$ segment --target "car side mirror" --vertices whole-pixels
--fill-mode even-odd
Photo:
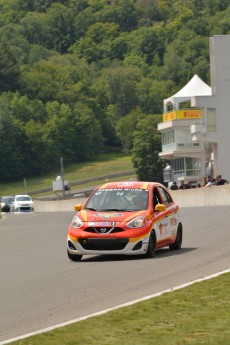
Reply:
[[[76,204],[74,208],[76,212],[77,211],[80,211],[82,208],[82,204]]]
[[[166,210],[166,206],[163,204],[157,204],[155,207],[155,211],[160,212],[164,212]]]

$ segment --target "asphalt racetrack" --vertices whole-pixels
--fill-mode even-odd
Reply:
[[[167,248],[159,250],[154,258],[149,259],[137,257],[93,256],[83,256],[82,262],[70,262],[66,254],[66,241],[67,229],[74,212],[59,212],[24,214],[5,214],[0,223],[0,342],[9,339],[42,329],[138,299],[230,268],[230,211],[229,207],[212,207],[182,208],[180,212],[184,228],[184,237],[182,249],[178,251],[171,251]]]

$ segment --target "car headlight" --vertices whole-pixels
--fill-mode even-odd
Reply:
[[[83,224],[81,220],[78,216],[74,216],[72,220],[71,225],[73,228],[79,228],[83,226]]]
[[[139,228],[143,226],[145,226],[145,217],[141,216],[140,216],[138,217],[137,217],[130,221],[127,225],[127,227],[132,228]]]

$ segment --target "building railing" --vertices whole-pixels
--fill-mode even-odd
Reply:
[[[201,169],[187,169],[183,170],[180,170],[174,171],[174,177],[175,175],[178,176],[187,176],[185,177],[192,176],[200,176],[201,172]]]
[[[174,143],[163,145],[162,146],[162,152],[170,151],[175,150],[185,150],[193,148],[195,149],[200,147],[200,143],[198,142],[177,142],[179,143]]]
[[[171,168],[171,169],[166,170],[165,168],[163,171],[163,176],[164,182],[172,182],[176,180],[180,177],[196,177],[200,178],[201,176],[201,169],[187,169],[175,170]]]

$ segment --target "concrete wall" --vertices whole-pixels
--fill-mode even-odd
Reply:
[[[230,205],[230,184],[222,186],[207,187],[197,188],[188,190],[184,190],[170,191],[173,197],[180,207],[185,207],[208,206],[225,206]]]
[[[226,185],[213,187],[207,187],[197,188],[188,190],[184,190],[170,191],[176,203],[181,207],[186,207],[209,206],[215,206],[230,205],[230,184]],[[84,198],[77,198],[75,199],[62,200],[44,201],[34,200],[35,212],[49,212],[70,211],[74,211],[74,206],[79,203],[84,203],[86,199]]]
[[[75,205],[80,203],[84,204],[86,198],[76,198],[74,199],[60,200],[42,201],[38,200],[34,200],[34,204],[35,212],[50,212],[69,211],[74,211],[74,207]]]

